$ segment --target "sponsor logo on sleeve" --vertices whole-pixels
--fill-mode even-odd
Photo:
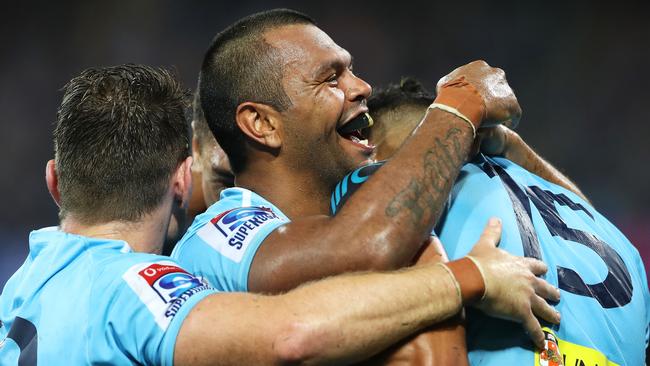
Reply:
[[[162,330],[166,330],[171,320],[186,301],[195,294],[204,290],[211,289],[208,285],[170,261],[161,261],[156,263],[142,263],[129,268],[122,277],[154,316],[156,322]]]
[[[206,243],[226,257],[238,263],[240,262],[247,248],[255,236],[263,227],[280,223],[286,223],[287,221],[276,214],[271,208],[263,207],[241,207],[226,211],[215,217],[212,220],[197,231],[197,235]]]

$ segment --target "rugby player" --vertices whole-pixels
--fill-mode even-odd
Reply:
[[[178,207],[173,211],[166,240],[162,251],[162,255],[170,255],[174,246],[181,238],[196,215],[202,213],[213,203],[217,201],[222,190],[234,186],[234,179],[228,159],[210,131],[200,106],[199,92],[193,94],[191,119],[192,139],[192,155],[193,159],[192,172],[193,187],[187,208]]]
[[[54,134],[55,158],[46,164],[46,186],[60,209],[60,225],[30,233],[30,252],[25,262],[6,284],[0,297],[0,365],[149,364],[153,365],[256,364],[300,363],[320,364],[349,363],[366,358],[413,332],[457,314],[463,304],[474,303],[492,313],[522,319],[522,313],[531,311],[528,303],[509,297],[537,289],[547,297],[556,298],[555,288],[533,278],[546,270],[541,261],[519,260],[495,248],[500,232],[500,222],[493,219],[469,257],[448,265],[429,265],[395,273],[351,275],[316,282],[279,296],[220,293],[195,278],[170,258],[159,255],[174,205],[186,206],[191,185],[188,127],[184,119],[185,96],[182,88],[169,72],[135,64],[86,70],[66,84]],[[553,315],[544,308],[541,313],[550,319]],[[500,272],[504,262],[513,268]]]
[[[192,170],[195,183],[196,199],[201,201],[194,205],[190,204],[190,217],[193,217],[202,212],[208,207],[218,200],[220,195],[223,190],[234,186],[234,176],[228,159],[225,153],[212,134],[208,126],[203,112],[201,108],[198,90],[194,95],[192,106],[192,123],[191,123],[193,134],[192,140],[194,164]]]
[[[281,292],[309,281],[351,271],[396,269],[411,264],[421,250],[447,198],[451,184],[468,155],[476,127],[520,118],[520,109],[502,70],[493,68],[483,62],[473,62],[452,72],[441,86],[438,109],[431,110],[422,121],[417,131],[373,181],[363,187],[338,216],[329,217],[329,192],[346,173],[372,158],[374,150],[358,131],[368,125],[366,99],[371,93],[371,87],[353,73],[351,55],[335,43],[305,15],[289,10],[274,10],[245,17],[217,35],[205,55],[199,82],[201,105],[210,129],[229,158],[237,187],[224,190],[219,200],[198,216],[171,255],[218,289],[228,291]],[[543,281],[531,286],[530,278],[511,281],[513,291],[505,297],[518,304],[515,319],[523,323],[533,340],[540,346],[544,336],[534,313],[550,321],[559,322],[559,313],[547,314],[548,304],[534,292]],[[519,264],[504,264],[501,268],[504,276]]]
[[[479,312],[469,310],[467,336],[470,364],[475,365],[643,365],[650,319],[650,299],[644,267],[637,250],[610,222],[593,208],[573,183],[542,159],[512,130],[500,126],[484,133],[490,138],[482,145],[484,152],[505,158],[481,156],[464,166],[450,196],[449,204],[436,229],[451,259],[462,257],[470,248],[463,244],[480,234],[473,227],[487,217],[498,216],[504,220],[503,236],[499,247],[516,255],[542,259],[551,269],[545,278],[563,291],[562,300],[556,307],[564,316],[561,325],[545,327],[545,349],[533,350],[522,330],[511,323],[489,317]],[[435,98],[416,81],[407,78],[398,85],[393,85],[371,97],[368,104],[376,123],[368,134],[371,142],[377,144],[377,158],[386,160],[393,155],[415,127]],[[337,193],[331,196],[334,210],[382,164],[378,163],[357,170],[337,186]],[[430,338],[430,348],[436,348],[435,338]],[[421,340],[418,347],[427,349]]]

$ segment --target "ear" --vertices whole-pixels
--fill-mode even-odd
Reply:
[[[189,155],[178,167],[173,176],[172,187],[174,195],[177,201],[179,201],[182,208],[186,209],[189,203],[192,190],[192,173],[191,169],[193,158]]]
[[[282,144],[282,122],[279,113],[272,107],[265,104],[250,102],[241,103],[237,108],[235,117],[238,126],[248,137],[260,144],[275,149],[280,148]]]
[[[198,139],[196,135],[193,135],[192,140],[192,153],[193,161],[200,162],[201,153],[200,144]],[[201,164],[197,164],[199,163],[193,165],[192,170],[196,172],[201,172],[202,169]]]
[[[52,159],[47,162],[46,167],[46,183],[48,190],[56,204],[60,207],[60,195],[58,187],[58,177],[56,171],[56,166],[55,161]]]

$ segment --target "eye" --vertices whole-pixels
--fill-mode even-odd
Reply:
[[[338,79],[339,75],[336,73],[335,73],[331,75],[325,80],[331,86],[337,86],[338,84]]]

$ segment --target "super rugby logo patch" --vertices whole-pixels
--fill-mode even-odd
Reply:
[[[241,207],[226,211],[213,218],[212,220],[197,231],[197,235],[206,243],[226,257],[238,263],[240,262],[247,248],[256,234],[264,227],[273,226],[288,222],[276,214],[271,208],[263,207]]]
[[[179,267],[172,261],[161,261],[156,263],[140,263],[128,269],[122,277],[154,316],[156,323],[165,331],[169,324],[180,308],[190,297],[199,292],[210,288],[198,279]]]

